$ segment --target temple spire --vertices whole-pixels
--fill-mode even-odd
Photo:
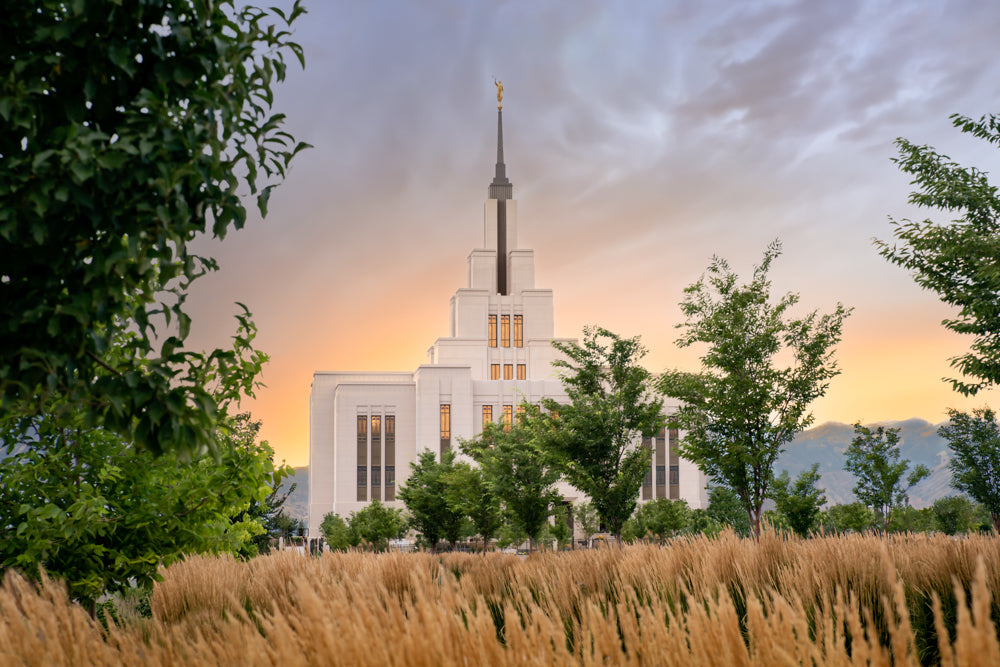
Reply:
[[[489,199],[506,200],[512,199],[512,184],[506,176],[503,151],[502,110],[498,108],[497,160],[495,168],[495,176],[489,187]]]

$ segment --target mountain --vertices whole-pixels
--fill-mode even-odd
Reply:
[[[776,473],[787,470],[792,479],[815,463],[819,463],[820,486],[826,489],[828,504],[850,503],[855,500],[853,492],[855,477],[844,469],[845,453],[854,436],[853,425],[834,422],[827,422],[799,434],[780,456],[776,464]],[[931,469],[932,474],[909,491],[910,504],[917,508],[927,507],[939,498],[958,493],[950,486],[951,474],[947,466],[949,452],[946,442],[936,434],[940,424],[932,424],[924,420],[915,418],[903,421],[879,422],[868,426],[880,425],[900,429],[900,458],[909,460],[911,467],[921,463]]]
[[[282,480],[282,494],[292,487],[292,483],[296,485],[295,489],[289,494],[283,506],[286,515],[306,521],[308,512],[308,485],[309,481],[308,466],[293,468],[293,474]]]

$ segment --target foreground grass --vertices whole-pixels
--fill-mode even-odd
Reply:
[[[167,568],[152,597],[152,619],[137,619],[106,631],[69,600],[61,587],[49,582],[39,589],[10,574],[0,590],[0,663],[62,665],[108,664],[351,665],[645,664],[650,665],[821,665],[1000,664],[997,629],[998,609],[989,592],[1000,587],[1000,538],[979,535],[957,540],[941,536],[848,536],[804,540],[768,533],[757,543],[729,534],[678,540],[666,547],[638,546],[617,550],[537,554],[523,561],[511,555],[341,554],[312,559],[286,552],[241,563],[228,558],[193,558]]]

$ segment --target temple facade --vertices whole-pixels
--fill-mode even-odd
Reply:
[[[427,361],[412,372],[315,372],[310,396],[309,535],[317,537],[323,517],[331,511],[345,518],[375,499],[397,508],[403,505],[395,496],[420,451],[427,449],[438,452],[457,446],[457,440],[475,437],[489,421],[511,423],[522,401],[538,404],[544,397],[565,403],[568,399],[551,363],[560,355],[551,343],[571,340],[554,338],[553,290],[535,287],[533,250],[519,247],[517,204],[506,171],[503,153],[502,109],[497,111],[497,161],[485,204],[482,244],[467,256],[467,286],[458,289],[450,300],[449,336],[437,339],[428,351]],[[695,465],[676,456],[677,430],[667,430],[642,443],[653,450],[652,462],[641,492],[641,500],[661,497],[687,500],[692,507],[707,507],[704,476]],[[585,500],[578,491],[567,484],[559,486],[566,502]]]

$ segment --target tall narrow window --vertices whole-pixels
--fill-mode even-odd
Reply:
[[[394,473],[395,465],[395,415],[385,415],[384,431],[385,443],[384,491],[385,501],[391,501],[395,500],[395,477]]]
[[[513,333],[514,339],[514,347],[518,348],[523,347],[523,315],[514,315],[514,321],[513,319],[514,329]]]
[[[440,452],[447,451],[450,447],[451,433],[450,404],[440,404]]]
[[[651,463],[647,468],[642,484],[642,500],[650,500],[653,496],[653,479]],[[653,450],[652,438],[643,438],[642,445],[645,449]]]
[[[519,424],[523,423],[523,420],[526,412],[524,404],[519,404],[516,409],[516,413],[517,423]]]
[[[680,499],[679,482],[679,454],[677,450],[678,447],[679,433],[677,428],[671,428],[668,432],[668,448],[669,452],[668,459],[670,467],[669,490],[668,498],[672,499]]]
[[[503,405],[502,423],[505,431],[509,431],[512,423],[513,413],[513,405]]]
[[[656,463],[655,494],[655,498],[669,498],[666,483],[666,475],[667,455],[665,443],[665,434],[662,428],[656,436],[655,445],[655,465]]]
[[[501,315],[501,320],[500,343],[501,347],[510,347],[510,315]]]
[[[497,347],[497,315],[488,315],[488,331],[489,347]]]
[[[367,451],[368,447],[367,428],[367,415],[357,415],[357,493],[356,498],[359,502],[368,500],[367,493]]]
[[[381,473],[381,456],[382,452],[381,421],[381,415],[371,415],[371,439],[370,450],[372,499],[380,499]]]
[[[491,374],[491,380],[500,380],[500,364],[491,364],[490,368]]]
[[[526,364],[517,364],[517,380],[526,380]]]
[[[488,424],[493,422],[493,418],[492,405],[482,405],[482,424],[484,428]]]
[[[509,380],[513,379],[513,364],[504,364],[504,379]]]

